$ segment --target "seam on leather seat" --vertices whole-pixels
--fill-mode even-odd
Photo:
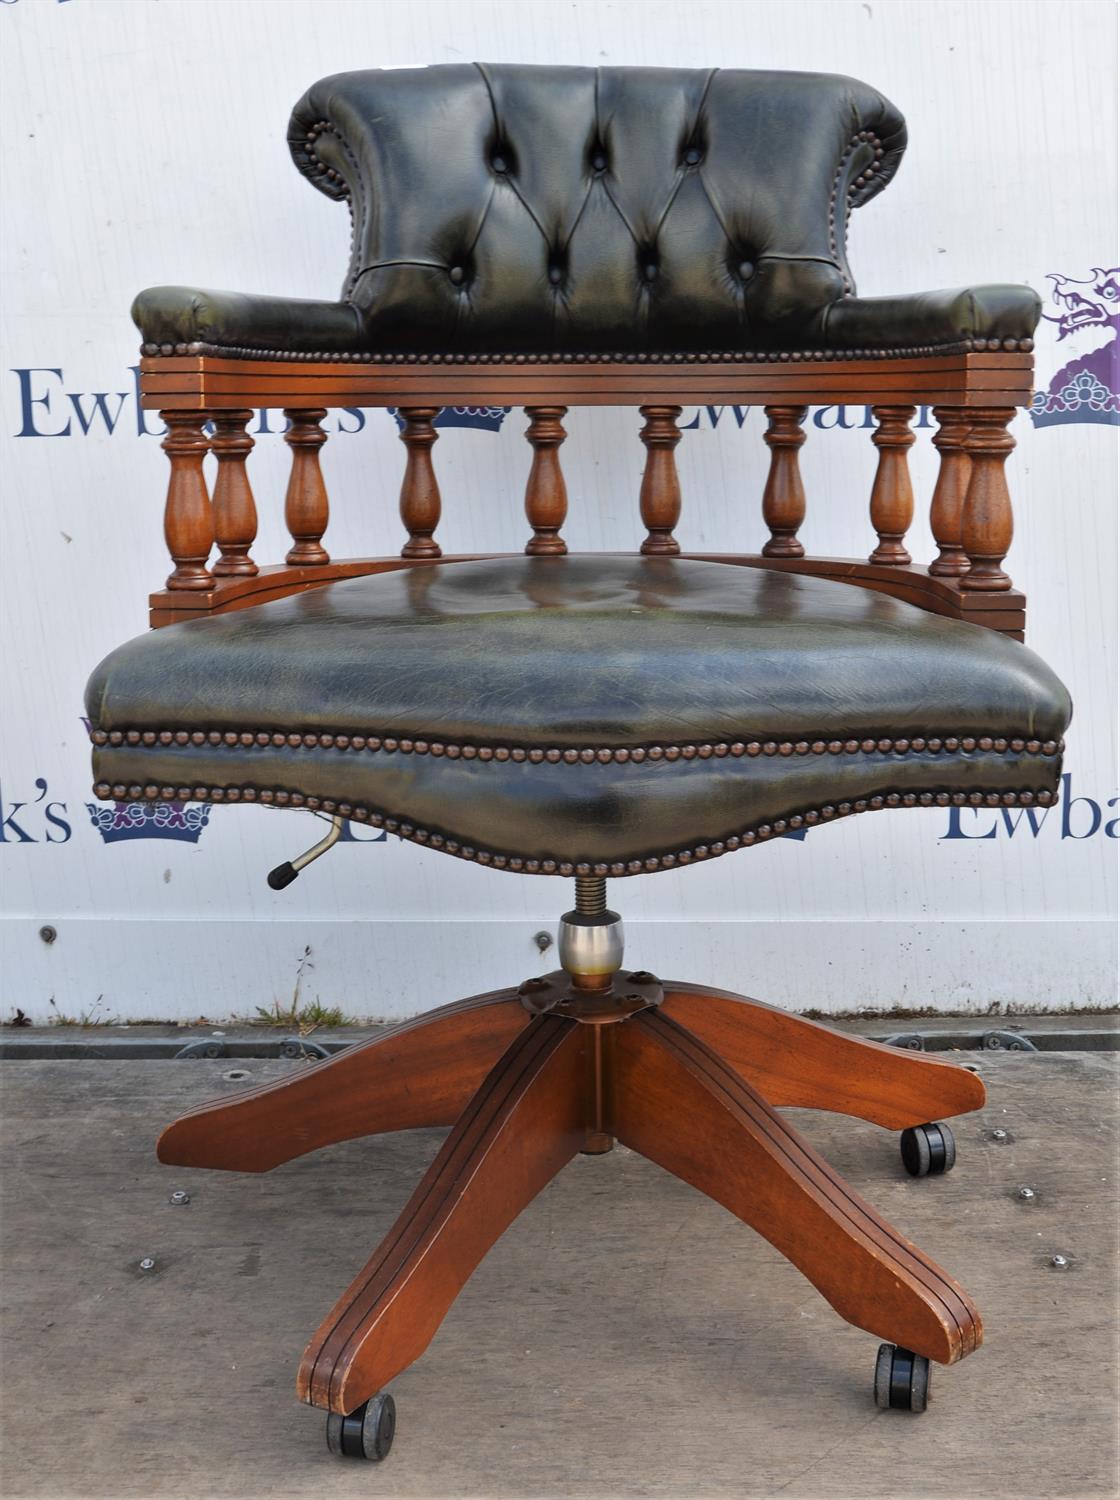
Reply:
[[[440,756],[487,761],[522,761],[576,764],[666,761],[732,757],[870,754],[970,753],[974,751],[1051,756],[1064,750],[1064,741],[1012,736],[961,736],[897,738],[892,736],[868,736],[790,741],[752,740],[671,743],[629,747],[589,746],[512,746],[455,742],[418,737],[268,730],[106,730],[91,728],[90,737],[93,744],[116,746],[193,745],[235,750],[261,747],[327,749]]]
[[[1058,795],[1049,790],[947,792],[943,790],[892,792],[815,807],[685,849],[612,862],[523,857],[478,848],[368,807],[289,791],[282,788],[132,785],[98,782],[93,792],[100,800],[159,801],[206,801],[320,811],[369,824],[412,841],[479,864],[518,873],[567,876],[592,875],[617,878],[673,868],[717,857],[793,831],[856,814],[890,808],[965,806],[1017,807],[1050,806]]]

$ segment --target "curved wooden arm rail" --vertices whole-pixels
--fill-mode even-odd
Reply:
[[[636,545],[645,554],[681,555],[677,531],[682,501],[675,454],[683,405],[722,403],[764,407],[771,460],[760,506],[769,537],[755,554],[736,536],[732,550],[703,556],[738,565],[811,573],[890,593],[936,613],[968,620],[1022,639],[1026,604],[1002,566],[1014,531],[1004,465],[1015,444],[1005,428],[1032,393],[1032,355],[1017,351],[872,358],[704,359],[669,362],[600,359],[364,362],[219,358],[206,354],[145,356],[141,366],[141,405],[159,411],[170,429],[162,444],[171,462],[164,526],[174,571],[151,599],[152,625],[240,608],[335,580],[442,559],[436,534],[442,503],[432,456],[440,407],[475,402],[524,407],[532,456],[525,494],[529,554],[561,554],[568,499],[559,457],[569,407],[622,404],[640,408],[646,457],[638,508],[647,533]],[[330,510],[319,458],[327,407],[397,408],[407,455],[399,508],[407,538],[398,554],[332,561],[322,542]],[[808,406],[819,403],[865,405],[873,414],[879,461],[869,500],[871,527],[879,539],[868,560],[812,557],[799,533],[810,507],[798,466]],[[282,565],[258,566],[250,556],[257,516],[245,465],[253,443],[244,430],[256,408],[284,410],[293,462],[284,511],[293,542]],[[912,424],[918,405],[932,408],[941,466],[929,509],[938,557],[915,565],[905,544],[915,505],[906,454],[915,440]],[[211,504],[201,463],[210,448],[220,465]],[[209,566],[215,540],[220,556]]]

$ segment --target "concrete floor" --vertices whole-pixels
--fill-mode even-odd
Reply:
[[[432,1130],[345,1144],[258,1177],[160,1168],[151,1150],[159,1127],[194,1102],[308,1065],[275,1061],[12,1061],[2,1063],[2,1494],[9,1497],[303,1496],[518,1497],[942,1497],[1028,1500],[1116,1494],[1117,1053],[980,1054],[991,1097],[986,1111],[958,1122],[959,1163],[948,1177],[913,1182],[901,1172],[895,1136],[849,1119],[796,1114],[797,1125],[879,1210],[970,1287],[986,1318],[986,1346],[953,1370],[937,1370],[928,1414],[878,1413],[870,1396],[876,1339],[848,1327],[762,1238],[631,1152],[577,1159],[526,1212],[473,1277],[425,1357],[393,1384],[400,1426],[392,1455],[382,1467],[331,1459],[323,1442],[323,1415],[294,1401],[294,1370],[305,1340],[399,1210],[442,1138]],[[170,1191],[188,1189],[190,1206],[170,1206]],[[233,1067],[250,1073],[245,1083],[222,1078]]]

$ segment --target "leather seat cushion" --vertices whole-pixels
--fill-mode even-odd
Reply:
[[[1059,679],[1034,653],[1014,640],[848,584],[719,563],[602,555],[564,558],[506,558],[415,567],[332,584],[289,598],[152,632],[115,649],[95,671],[86,692],[99,796],[255,802],[339,811],[483,863],[543,873],[588,869],[616,875],[666,867],[866,808],[971,802],[1049,802],[1056,788],[1070,701]]]

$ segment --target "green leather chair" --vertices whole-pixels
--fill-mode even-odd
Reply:
[[[137,297],[144,405],[164,413],[171,470],[165,526],[174,571],[152,600],[152,631],[112,651],[88,685],[98,796],[123,800],[203,800],[311,810],[333,824],[315,850],[272,873],[281,888],[352,819],[494,870],[575,879],[576,905],[561,919],[556,972],[437,1010],[274,1084],[197,1108],[163,1133],[162,1161],[254,1172],[348,1137],[429,1124],[454,1127],[400,1220],[313,1337],[299,1371],[301,1398],[326,1409],[333,1452],[383,1458],[396,1422],[387,1382],[421,1353],[484,1251],[569,1158],[622,1141],[702,1189],[770,1239],[848,1320],[882,1338],[874,1382],[879,1406],[924,1410],[931,1360],[949,1364],[979,1346],[981,1321],[967,1294],[860,1199],[776,1112],[784,1104],[838,1110],[902,1132],[903,1165],[916,1177],[951,1168],[956,1151],[945,1117],[981,1106],[984,1086],[965,1068],[839,1034],[746,998],[624,967],[621,919],[607,907],[606,881],[698,863],[805,829],[857,813],[907,807],[1044,804],[1054,799],[1070,699],[1052,671],[1022,643],[1024,601],[1002,566],[1011,538],[1007,422],[1029,398],[1037,296],[1021,285],[859,298],[844,254],[847,215],[890,182],[906,145],[902,115],[876,91],[851,79],[791,73],[461,65],[341,75],[318,82],[294,108],[288,140],[297,168],[353,218],[351,265],[336,303],[159,286]],[[435,538],[441,501],[431,456],[439,408],[471,403],[526,407],[533,460],[524,501],[532,533],[523,555],[446,558]],[[715,400],[765,406],[771,465],[761,508],[770,535],[760,551],[686,556],[674,534],[681,504],[673,457],[682,406]],[[400,554],[339,562],[327,554],[321,420],[330,406],[394,406],[408,455],[400,506],[408,538]],[[632,555],[567,555],[560,451],[567,408],[590,404],[640,405],[647,458],[639,508],[647,533]],[[797,459],[807,407],[821,401],[869,406],[879,455],[870,516],[878,541],[868,559],[809,558],[798,535],[806,504]],[[293,544],[283,565],[257,565],[247,426],[258,406],[285,410],[293,462],[285,509]],[[914,505],[906,457],[916,406],[932,406],[942,463],[930,511],[938,558],[917,565],[904,544]],[[211,450],[218,460],[212,494],[202,464]]]

